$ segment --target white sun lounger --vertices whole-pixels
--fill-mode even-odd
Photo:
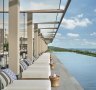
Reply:
[[[2,83],[2,87],[1,88],[3,87],[4,89],[1,90],[51,90],[51,85],[50,80],[41,80],[43,79],[39,80],[16,80],[16,77],[14,73],[9,69],[4,69],[6,70],[0,70],[0,79],[2,82],[0,84]]]
[[[50,61],[48,60],[39,60],[41,59],[37,60],[33,63],[36,64],[40,64],[38,63],[43,64],[50,64]]]
[[[12,81],[14,82],[12,83],[3,89],[4,90],[51,90],[51,87],[50,80],[14,80],[16,81]]]
[[[23,71],[22,74],[22,78],[35,79],[33,78],[38,79],[36,78],[41,79],[48,79],[51,74],[51,72],[50,68],[30,68],[28,69]]]
[[[33,64],[27,67],[29,68],[27,69],[32,68],[50,68],[50,65],[46,63],[46,64],[39,63],[35,63]]]
[[[47,58],[45,57],[50,58],[50,53],[44,53],[39,57],[42,57]]]
[[[42,62],[40,63],[45,62],[46,63],[50,63],[50,59],[44,58],[46,59],[42,58],[38,58],[34,63]]]

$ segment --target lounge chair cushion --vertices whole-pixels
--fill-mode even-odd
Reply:
[[[11,79],[12,81],[17,80],[17,78],[14,72],[8,68],[6,69],[1,70],[6,73]]]
[[[27,60],[25,58],[24,61],[25,62],[28,67],[29,65],[29,64]]]
[[[27,65],[24,61],[25,60],[21,60],[20,63],[22,69],[25,70],[29,67]]]
[[[13,82],[12,81],[11,79],[5,72],[1,71],[0,74],[0,78],[1,84],[0,82],[1,88],[2,89],[4,88]]]
[[[24,63],[25,61],[27,65],[28,63],[28,66],[32,65],[33,61],[32,60],[28,58],[29,59],[24,59]]]
[[[30,68],[32,69],[28,68],[28,69],[23,71],[22,74],[22,78],[50,78],[48,77],[52,74],[51,73],[50,67],[48,68]]]
[[[5,90],[51,90],[51,85],[50,80],[15,80],[14,82],[4,89]]]

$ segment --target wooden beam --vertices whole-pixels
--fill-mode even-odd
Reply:
[[[57,28],[38,28],[41,29],[59,29]]]
[[[50,34],[55,33],[57,33],[55,31],[53,32],[46,32],[48,33],[52,33]]]
[[[36,23],[36,24],[59,24],[59,22],[38,22],[38,23]],[[35,24],[35,23],[34,24]]]
[[[20,11],[20,13],[30,13],[28,12],[33,13],[63,13],[65,11],[61,9],[46,9],[44,10],[32,10]],[[4,11],[4,13],[9,13],[9,11]],[[0,11],[0,13],[3,13],[3,11]]]

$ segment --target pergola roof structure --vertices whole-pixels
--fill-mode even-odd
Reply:
[[[32,5],[37,4],[38,7],[32,6],[35,8],[30,10],[28,9],[24,10],[20,10],[20,13],[33,13],[33,24],[38,24],[38,29],[40,29],[40,33],[41,31],[43,37],[45,40],[45,41],[47,44],[52,42],[55,37],[58,30],[63,19],[66,12],[71,1],[72,0],[65,0],[63,3],[62,0],[46,0],[48,1],[44,0],[32,0],[32,2],[33,2]],[[0,13],[4,13],[8,13],[9,12],[8,10],[4,10],[5,11],[1,10],[0,9]],[[28,1],[26,0],[19,0],[22,1]],[[63,9],[60,8],[64,7],[63,8]],[[31,1],[31,0],[28,0],[30,1]],[[42,8],[41,6],[42,4]],[[22,3],[21,4],[22,6]]]

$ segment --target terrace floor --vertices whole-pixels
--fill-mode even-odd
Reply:
[[[55,55],[52,54],[52,56],[54,60],[55,64],[56,62],[56,67],[53,71],[52,69],[52,75],[55,71],[56,74],[60,76],[60,86],[58,87],[52,87],[52,90],[84,90],[75,78],[71,75],[69,73],[65,68],[64,66]]]

